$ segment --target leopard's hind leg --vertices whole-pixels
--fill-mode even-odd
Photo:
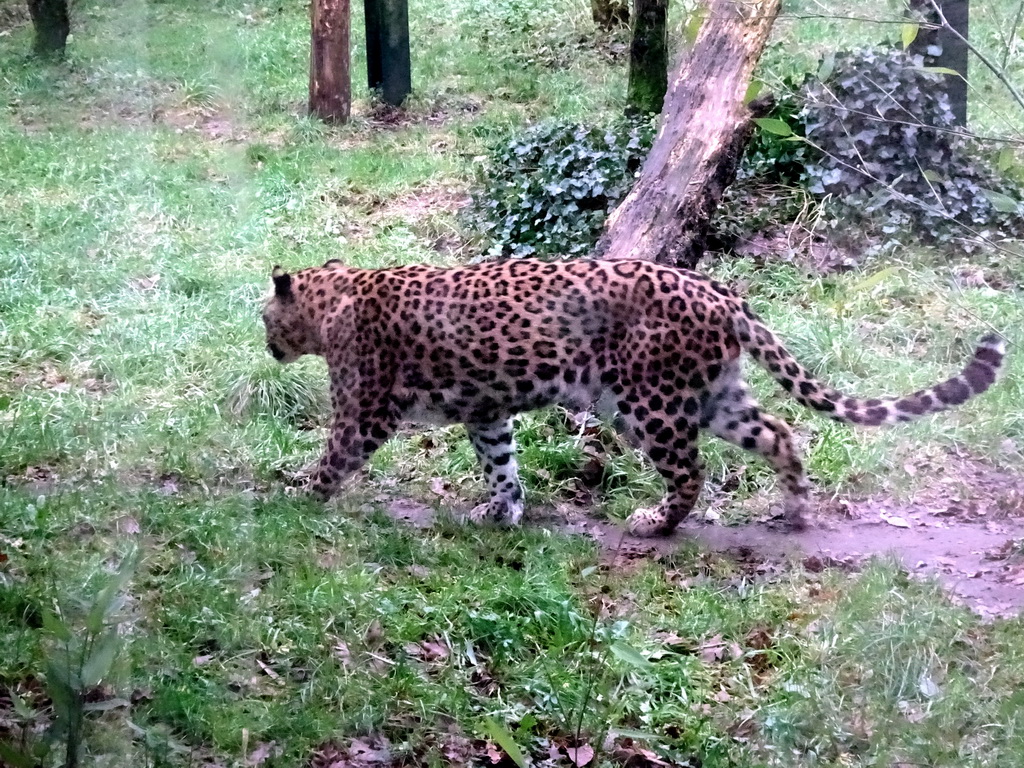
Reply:
[[[809,486],[799,452],[795,446],[790,428],[784,421],[762,410],[741,378],[739,366],[736,362],[727,369],[722,377],[715,397],[710,400],[705,410],[703,426],[722,439],[759,455],[777,472],[784,491],[784,512],[787,523],[794,529],[804,529],[811,510]]]
[[[687,410],[686,401],[694,397],[692,393],[684,390],[671,396],[656,393],[650,385],[642,384],[631,387],[619,400],[619,412],[622,420],[634,439],[638,441],[666,484],[666,495],[657,507],[637,509],[627,520],[628,531],[635,536],[648,537],[670,534],[692,510],[700,494],[703,483],[703,468],[698,449],[698,426],[694,417],[686,412],[697,413],[692,403]]]

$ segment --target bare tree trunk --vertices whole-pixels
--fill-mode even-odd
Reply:
[[[350,118],[351,102],[350,63],[349,58],[350,16],[349,0],[311,0],[311,33],[309,91],[309,112],[328,122],[345,123]]]
[[[40,56],[63,56],[67,39],[70,33],[70,24],[67,0],[28,0],[28,9],[33,23],[35,36],[33,48],[35,53]]]
[[[629,22],[629,0],[591,0],[592,18],[597,26],[606,30],[610,30],[619,25],[626,26]]]
[[[691,50],[683,56],[671,79],[658,134],[635,186],[612,214],[594,253],[599,257],[611,259],[641,258],[693,268],[703,253],[711,219],[725,188],[733,181],[742,152],[752,130],[751,110],[743,103],[753,70],[766,44],[781,0],[763,0],[757,3],[734,0],[715,0]]]
[[[933,24],[940,24],[943,17],[949,26],[922,27],[909,48],[910,52],[925,55],[928,65],[948,68],[957,72],[961,77],[945,76],[943,85],[950,100],[950,105],[958,125],[965,126],[967,121],[968,81],[967,83],[969,52],[967,43],[969,20],[969,0],[909,0],[907,9]],[[941,9],[941,16],[936,9]]]
[[[645,114],[661,112],[667,87],[668,55],[667,24],[668,0],[633,0],[633,21],[627,96],[627,114]]]

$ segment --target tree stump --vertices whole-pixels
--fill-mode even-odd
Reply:
[[[753,127],[751,111],[744,102],[753,71],[766,43],[780,7],[780,0],[763,0],[757,3],[734,0],[715,0],[694,44],[672,74],[658,133],[635,186],[611,215],[594,254],[603,259],[641,258],[678,266],[693,268],[703,253],[711,219],[725,189],[732,181]]]
[[[33,49],[36,54],[43,57],[52,56],[63,56],[67,39],[70,33],[70,23],[67,0],[28,0],[28,7],[34,30],[34,40]]]
[[[328,122],[345,123],[350,118],[351,100],[350,63],[349,58],[350,20],[349,0],[311,0],[311,35],[309,89],[309,112]]]

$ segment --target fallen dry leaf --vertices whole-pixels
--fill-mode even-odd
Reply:
[[[723,640],[721,634],[717,634],[710,639],[706,641],[699,646],[699,654],[701,659],[708,663],[722,661],[728,659],[737,659],[742,657],[743,653],[738,644],[734,642],[727,642]]]
[[[367,647],[372,648],[377,648],[382,642],[384,637],[382,625],[379,619],[374,619],[368,627],[364,635],[363,640]]]
[[[257,664],[264,673],[273,680],[278,683],[281,683],[280,675],[268,665],[258,658],[255,659]]]
[[[275,751],[276,743],[272,741],[258,744],[255,749],[251,752],[246,760],[246,765],[251,766],[259,766],[268,759]]]
[[[450,500],[455,496],[451,490],[451,483],[439,477],[434,477],[430,483],[430,488],[433,493],[445,500]]]
[[[628,768],[659,768],[671,766],[669,762],[664,761],[653,752],[638,745],[630,738],[624,738],[612,751],[612,755],[617,762]]]
[[[595,753],[593,748],[586,744],[575,747],[566,747],[565,750],[570,761],[579,768],[588,764],[593,760]]]
[[[141,529],[137,519],[129,515],[127,515],[120,518],[118,518],[115,524],[118,531],[125,534],[132,535],[139,534]]]
[[[350,664],[351,660],[351,654],[348,645],[344,641],[339,639],[335,643],[333,647],[334,655],[346,669]]]
[[[423,661],[427,662],[444,661],[450,654],[450,649],[443,638],[437,637],[416,643],[407,643],[405,649],[408,654]]]

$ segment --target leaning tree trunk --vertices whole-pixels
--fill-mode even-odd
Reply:
[[[28,0],[28,7],[34,30],[34,52],[40,56],[63,56],[67,39],[70,33],[70,24],[67,0]]]
[[[606,229],[595,250],[596,256],[609,259],[639,258],[693,268],[702,255],[712,216],[725,188],[733,181],[742,153],[753,127],[745,96],[756,64],[767,41],[781,0],[765,0],[755,3],[732,0],[715,0],[691,50],[684,55],[671,78],[657,136],[634,188],[610,216]]]
[[[349,0],[311,0],[311,36],[309,86],[309,112],[328,122],[345,123],[349,120],[351,105],[351,90],[349,56],[350,20]]]

